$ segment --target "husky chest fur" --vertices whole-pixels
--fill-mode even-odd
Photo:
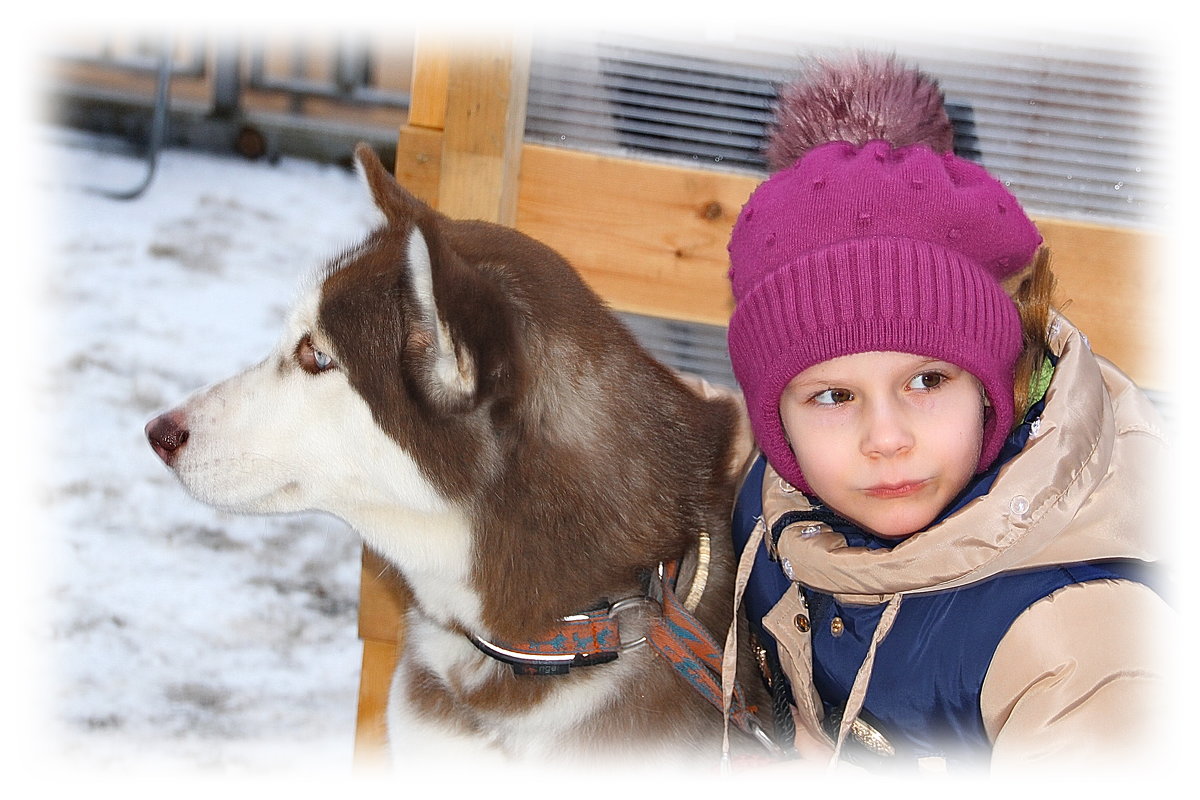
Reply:
[[[384,223],[356,247],[339,256],[296,307],[275,352],[259,366],[199,393],[146,426],[151,444],[196,498],[241,512],[327,511],[345,519],[392,564],[412,592],[405,651],[392,690],[389,737],[398,756],[445,736],[519,755],[720,751],[721,715],[649,647],[628,646],[615,661],[551,676],[522,676],[479,645],[529,642],[555,627],[563,618],[646,593],[661,564],[681,563],[680,588],[699,596],[695,617],[720,641],[729,625],[732,570],[727,530],[738,469],[738,411],[731,400],[701,396],[645,353],[561,256],[516,231],[487,223],[449,220],[402,189],[367,147],[356,154]],[[629,614],[621,638],[629,645],[645,634],[646,617]],[[700,554],[700,532],[711,534],[711,550]]]

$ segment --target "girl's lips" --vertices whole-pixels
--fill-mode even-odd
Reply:
[[[915,493],[925,486],[928,481],[921,480],[894,484],[881,484],[870,487],[864,490],[867,495],[879,499],[892,499],[905,497]]]

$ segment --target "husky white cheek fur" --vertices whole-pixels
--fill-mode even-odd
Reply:
[[[412,591],[405,647],[389,703],[389,741],[400,761],[445,745],[521,757],[713,757],[719,754],[724,719],[712,686],[711,652],[699,653],[686,630],[705,631],[721,643],[730,622],[732,567],[728,527],[744,431],[730,399],[701,396],[645,353],[559,255],[511,229],[441,216],[400,187],[368,148],[360,146],[356,158],[385,222],[359,245],[334,260],[290,315],[278,346],[261,364],[197,394],[146,425],[151,446],[196,499],[231,511],[266,514],[318,509],[342,517],[391,564]],[[756,721],[735,706],[734,746],[758,749]],[[758,676],[743,674],[744,706],[763,704]]]

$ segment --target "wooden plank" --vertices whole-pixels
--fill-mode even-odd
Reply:
[[[357,712],[357,722],[355,736],[354,758],[356,766],[371,768],[384,766],[387,762],[386,709],[391,680],[398,659],[399,647],[395,642],[364,639]]]
[[[359,686],[355,739],[355,764],[362,767],[375,767],[385,763],[387,754],[386,723],[387,700],[393,673],[403,647],[405,610],[409,601],[408,589],[390,565],[375,553],[364,547],[362,553],[358,631],[363,647]]]
[[[727,282],[728,257],[725,246],[740,207],[759,181],[758,177],[676,167],[527,144],[523,149],[516,227],[560,251],[601,295],[618,310],[717,325],[726,324],[734,306]],[[1165,291],[1165,271],[1156,267],[1162,237],[1151,232],[1041,217],[1037,223],[1053,253],[1053,265],[1059,280],[1058,300],[1068,317],[1087,333],[1094,350],[1112,360],[1146,388],[1165,389],[1168,377],[1160,358],[1164,333],[1157,313]],[[425,158],[428,167],[403,174],[401,179],[415,191],[436,181],[436,168],[427,154],[438,152],[436,133],[411,138],[409,159]]]
[[[512,225],[516,217],[517,179],[521,162],[529,68],[529,46],[527,41],[515,38],[509,41],[482,42],[469,50],[456,48],[449,59],[446,108],[438,207],[445,213],[458,218],[484,220]]]
[[[372,551],[364,547],[362,553],[362,563],[358,633],[360,638],[399,643],[403,641],[404,613],[411,598],[407,587],[394,568]]]
[[[1052,219],[1037,219],[1036,223],[1052,253],[1052,266],[1058,279],[1057,303],[1067,317],[1087,335],[1092,349],[1115,363],[1144,388],[1165,389],[1169,385],[1166,364],[1162,358],[1166,333],[1162,326],[1163,315],[1156,311],[1164,307],[1167,275],[1161,255],[1163,241],[1161,236],[1149,232]]]
[[[417,37],[415,42],[410,93],[409,125],[439,130],[444,128],[450,55],[454,48],[448,39],[425,33]]]
[[[727,277],[728,265],[726,246],[735,218],[759,179],[755,177],[681,168],[528,144],[524,153],[516,227],[557,249],[578,268],[591,285],[614,306],[622,310],[718,325],[726,325],[733,308]]]
[[[395,166],[395,174],[399,183],[424,202],[437,207],[440,180],[442,143],[443,136],[441,132],[413,126],[404,126],[398,136]]]

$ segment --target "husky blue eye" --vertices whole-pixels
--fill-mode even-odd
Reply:
[[[297,345],[295,356],[298,363],[307,372],[315,374],[337,367],[331,356],[315,347],[310,336],[306,334]]]

